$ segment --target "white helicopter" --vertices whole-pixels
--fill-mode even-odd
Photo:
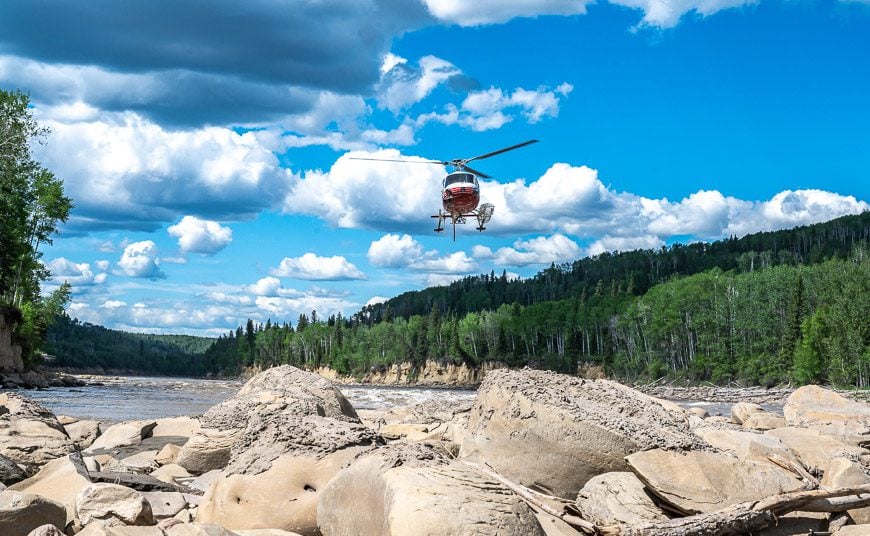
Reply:
[[[453,171],[446,176],[442,183],[442,201],[443,209],[439,209],[438,214],[430,216],[437,219],[437,227],[433,230],[437,233],[444,231],[444,221],[449,219],[453,228],[453,239],[456,240],[456,224],[466,224],[466,218],[473,217],[478,221],[477,231],[482,231],[486,229],[485,224],[489,222],[493,214],[494,206],[488,202],[478,206],[480,199],[480,188],[478,177],[487,178],[491,177],[468,166],[469,162],[484,159],[540,141],[534,139],[481,155],[463,159],[454,159],[449,161],[385,159],[373,158],[349,157],[351,159],[393,162],[437,164],[452,167]]]

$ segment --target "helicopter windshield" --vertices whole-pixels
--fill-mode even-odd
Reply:
[[[475,176],[470,173],[459,172],[450,174],[444,179],[444,187],[449,186],[453,184],[460,183],[471,183],[477,185],[477,181]]]

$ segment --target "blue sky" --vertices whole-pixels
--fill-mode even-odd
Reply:
[[[62,179],[77,208],[43,259],[55,275],[47,290],[67,279],[75,288],[69,314],[86,321],[134,331],[217,335],[250,319],[294,322],[301,312],[352,314],[369,301],[491,270],[526,278],[548,265],[604,251],[654,247],[680,240],[707,240],[816,222],[870,208],[870,103],[870,3],[858,1],[626,0],[587,2],[572,0],[361,0],[213,2],[205,12],[196,1],[136,2],[119,9],[114,1],[36,3],[11,0],[0,5],[0,87],[30,92],[37,118],[52,130],[46,145],[34,148],[42,161]],[[443,167],[348,160],[348,156],[441,159],[472,156],[533,138],[542,142],[478,163],[494,180],[483,182],[482,197],[496,208],[486,233],[460,227],[457,242],[431,232]]]

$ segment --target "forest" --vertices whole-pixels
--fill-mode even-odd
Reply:
[[[475,365],[491,360],[573,373],[586,364],[602,365],[610,376],[630,381],[667,377],[721,383],[733,381],[766,385],[816,382],[863,388],[870,387],[870,222],[870,212],[797,229],[732,238],[708,244],[676,245],[661,250],[606,254],[547,269],[526,281],[509,281],[505,275],[484,275],[394,298],[378,308],[367,307],[352,316],[319,318],[316,311],[300,315],[295,322],[248,322],[205,346],[201,341],[166,346],[168,341],[156,339],[153,345],[132,335],[113,351],[110,337],[91,344],[85,335],[75,334],[77,349],[66,343],[73,336],[53,330],[84,328],[69,319],[48,333],[58,365],[73,366],[99,362],[102,367],[190,374],[235,374],[248,365],[265,366],[287,363],[306,368],[329,366],[345,374],[361,376],[371,370],[406,361],[418,368],[427,360]],[[456,307],[442,307],[441,298],[458,295]],[[426,306],[425,312],[406,314],[411,309]]]

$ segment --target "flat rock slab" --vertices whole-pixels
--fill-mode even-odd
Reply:
[[[573,501],[582,487],[592,477],[607,472],[629,470],[624,457],[635,452],[656,448],[679,449],[708,448],[704,442],[690,431],[687,414],[676,405],[650,397],[630,388],[609,380],[585,380],[552,372],[525,369],[494,371],[488,374],[480,388],[469,417],[467,433],[463,441],[460,457],[488,465],[512,481]]]
[[[832,391],[813,385],[799,388],[789,396],[783,409],[788,425],[812,428],[824,433],[837,436],[849,443],[859,445],[870,443],[870,405],[865,403],[848,399]]]
[[[821,481],[821,487],[831,489],[850,487],[856,487],[870,483],[870,477],[864,471],[861,465],[850,460],[839,458],[830,461],[824,469],[824,475]],[[848,514],[856,524],[870,523],[870,507],[849,510]]]
[[[656,449],[629,455],[627,460],[632,469],[649,490],[677,510],[687,515],[712,512],[738,503],[757,500],[775,495],[803,489],[803,482],[792,473],[775,465],[742,460],[723,454],[704,452],[679,453]]]
[[[61,527],[66,525],[67,514],[64,505],[39,495],[15,491],[5,490],[0,493],[0,535],[23,535],[47,523]]]
[[[655,503],[641,481],[632,472],[611,472],[594,477],[587,482],[577,497],[576,504],[584,518],[600,526],[619,524],[634,524],[649,521],[665,520],[669,519]]]
[[[703,439],[714,448],[732,453],[739,459],[767,463],[770,456],[777,456],[789,461],[800,463],[798,457],[784,444],[775,436],[746,431],[704,426],[695,429],[694,433]]]
[[[837,437],[820,432],[814,429],[791,427],[785,427],[767,431],[764,434],[777,438],[802,460],[808,468],[816,470],[823,468],[831,459],[839,457],[855,458],[870,453],[867,449],[848,444]]]
[[[156,426],[156,421],[142,420],[144,421],[131,421],[119,423],[111,426],[104,431],[85,451],[89,453],[97,453],[110,450],[120,446],[125,446],[134,445],[151,436],[151,432]]]

